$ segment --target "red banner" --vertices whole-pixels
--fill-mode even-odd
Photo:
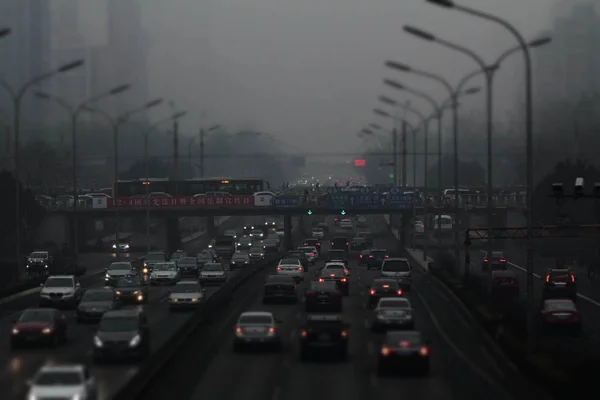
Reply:
[[[116,207],[123,208],[183,208],[206,207],[250,207],[254,206],[254,196],[200,196],[196,197],[190,196],[166,197],[142,198],[132,197],[115,199],[113,198],[107,199],[107,207],[112,208]]]

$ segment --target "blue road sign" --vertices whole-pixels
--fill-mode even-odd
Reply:
[[[273,204],[275,207],[284,208],[295,208],[299,206],[300,197],[296,196],[279,196],[274,198]]]
[[[389,204],[391,208],[399,208],[406,209],[412,206],[414,201],[414,198],[412,193],[407,194],[402,193],[398,194],[390,194],[389,199]]]
[[[377,194],[365,195],[353,192],[341,192],[336,194],[328,195],[327,200],[327,207],[330,209],[342,210],[361,209],[370,209],[385,208],[387,200],[385,196]]]

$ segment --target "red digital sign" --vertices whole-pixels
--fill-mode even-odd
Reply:
[[[139,198],[135,197],[114,199],[114,198],[107,199],[107,208],[148,208],[184,208],[207,207],[253,207],[255,204],[255,197],[251,195],[249,196],[199,196],[195,197],[191,196],[166,197],[144,198]]]
[[[354,161],[354,165],[357,167],[365,167],[367,164],[367,160],[365,159],[355,159]]]

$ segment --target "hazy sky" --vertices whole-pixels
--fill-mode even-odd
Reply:
[[[145,28],[150,41],[149,67],[150,71],[150,91],[176,100],[179,107],[192,112],[184,125],[187,130],[196,130],[205,114],[205,123],[219,123],[235,127],[251,127],[271,133],[289,143],[309,151],[353,151],[359,143],[355,133],[369,122],[385,123],[371,113],[379,94],[386,93],[400,99],[408,99],[406,95],[385,89],[381,83],[382,77],[392,77],[418,89],[426,90],[441,100],[446,97],[440,86],[420,78],[388,70],[382,64],[387,59],[393,59],[443,75],[455,84],[461,76],[475,69],[475,64],[463,55],[404,34],[401,26],[411,24],[473,49],[490,61],[499,54],[516,43],[502,28],[455,11],[436,7],[421,0],[246,0],[142,0]],[[533,38],[550,25],[552,0],[460,0],[462,4],[475,7],[508,19],[528,38]],[[516,100],[516,87],[521,81],[521,61],[518,56],[504,65],[497,82],[497,115],[503,116]],[[484,97],[479,96],[462,103],[466,109],[480,106]],[[428,112],[426,105],[414,100],[412,104]]]

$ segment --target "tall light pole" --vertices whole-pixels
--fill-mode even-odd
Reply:
[[[199,156],[200,160],[200,176],[202,179],[205,175],[205,169],[204,165],[205,157],[205,135],[210,132],[216,130],[220,128],[220,125],[213,125],[207,129],[201,128],[199,132],[199,143],[200,149],[199,147],[200,152]]]
[[[163,102],[162,97],[148,102],[139,107],[120,115],[115,118],[103,111],[98,109],[86,107],[86,110],[97,114],[105,118],[108,123],[110,124],[113,131],[114,171],[114,204],[116,220],[116,224],[115,241],[119,242],[120,224],[119,208],[118,179],[119,163],[118,144],[119,130],[121,125],[125,123],[134,115],[148,110],[159,105]]]
[[[14,139],[14,176],[16,184],[15,197],[15,215],[16,229],[15,234],[16,244],[15,248],[16,252],[16,268],[18,269],[21,259],[21,234],[20,183],[20,119],[22,99],[30,88],[59,74],[65,73],[72,70],[81,67],[84,63],[83,59],[64,64],[53,70],[34,77],[17,89],[14,88],[5,81],[0,79],[0,86],[4,88],[8,93],[12,101],[13,105],[14,119],[13,123]],[[10,30],[9,32],[4,35],[10,34]]]
[[[147,130],[143,131],[144,149],[144,158],[145,180],[149,182],[149,137],[150,133],[162,124],[174,120],[176,120],[184,116],[187,112],[183,111],[175,113],[169,117],[159,121],[151,125]],[[146,216],[146,243],[147,251],[150,251],[150,209],[151,208],[147,207]],[[148,200],[149,196],[150,185],[147,183],[145,186],[146,197]]]
[[[442,185],[442,129],[443,107],[432,97],[424,92],[416,90],[391,79],[383,79],[385,84],[395,89],[404,91],[421,98],[430,104],[436,114],[436,117],[438,121],[438,208],[438,235],[441,235],[441,221],[442,193],[443,192]],[[429,184],[425,182],[426,186]]]
[[[36,92],[36,97],[46,100],[53,101],[62,107],[70,115],[71,129],[72,151],[72,158],[73,214],[72,218],[73,248],[73,264],[77,265],[79,249],[78,234],[78,215],[77,211],[78,207],[77,157],[77,121],[80,114],[86,109],[88,105],[92,104],[101,100],[124,92],[130,89],[132,85],[126,84],[115,87],[106,92],[93,96],[74,107],[60,97],[43,92]]]
[[[503,27],[513,35],[517,42],[523,54],[525,63],[525,83],[526,91],[525,95],[526,111],[525,125],[526,135],[526,165],[527,197],[526,201],[527,213],[527,269],[527,283],[526,287],[528,307],[528,317],[527,332],[529,349],[533,350],[533,343],[535,327],[534,313],[535,301],[533,297],[533,284],[534,280],[533,261],[533,225],[532,204],[533,180],[533,109],[532,86],[532,68],[531,55],[526,41],[521,33],[509,22],[491,14],[468,7],[456,4],[451,0],[425,0],[431,3],[447,8],[451,8],[465,13],[494,23]]]

